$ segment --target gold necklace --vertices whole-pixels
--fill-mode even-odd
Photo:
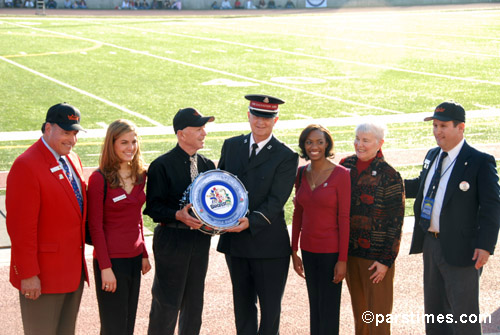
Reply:
[[[318,172],[318,176],[316,177],[314,177],[313,169],[311,167],[309,171],[311,175],[311,181],[312,183],[311,188],[313,191],[316,187],[316,183],[321,177],[323,173],[323,172],[328,171],[332,169],[330,166],[329,168],[321,170]]]

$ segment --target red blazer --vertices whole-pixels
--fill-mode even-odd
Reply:
[[[7,217],[6,222],[11,241],[11,256],[10,281],[15,288],[20,289],[22,280],[38,275],[41,280],[41,294],[54,293],[64,293],[76,291],[82,277],[82,267],[88,282],[88,275],[84,257],[85,216],[81,212],[72,188],[63,170],[59,169],[59,165],[54,156],[40,139],[29,148],[14,161],[7,178],[6,203]],[[72,152],[67,157],[81,183],[84,204],[84,214],[87,208],[86,184],[83,178],[81,162],[77,154]]]

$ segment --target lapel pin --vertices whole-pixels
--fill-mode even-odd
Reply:
[[[467,160],[464,164],[466,167],[468,164]]]
[[[372,171],[371,175],[372,173],[372,176],[376,176],[377,175],[377,171]]]
[[[272,147],[272,145],[268,145],[267,148],[269,151]]]
[[[423,168],[425,169],[428,169],[429,168],[430,160],[426,159],[424,160],[424,164]]]
[[[327,187],[328,183],[325,182],[323,186],[323,187]]]
[[[61,174],[59,174],[59,178],[60,180],[64,179],[63,175]]]
[[[459,185],[460,190],[461,190],[465,192],[469,190],[470,186],[468,182],[464,181],[462,181]]]
[[[244,141],[245,145],[246,144],[248,140],[245,138]]]

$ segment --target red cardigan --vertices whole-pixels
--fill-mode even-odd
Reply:
[[[298,242],[300,236],[300,248],[306,251],[316,253],[339,253],[338,261],[347,261],[349,237],[350,198],[351,196],[350,191],[351,187],[349,170],[338,164],[334,169],[326,181],[322,184],[318,186],[312,191],[306,177],[305,170],[302,174],[302,181],[297,189],[300,172],[297,176],[292,229],[292,250],[298,250]]]
[[[106,198],[103,209],[104,185],[104,179],[100,172],[94,171],[90,177],[87,194],[88,198],[88,215],[89,229],[94,246],[94,258],[97,258],[101,270],[111,267],[111,258],[128,258],[135,257],[142,254],[144,258],[148,258],[147,252],[144,240],[142,212],[142,207],[145,201],[145,194],[144,189],[146,177],[141,185],[135,185],[130,194],[127,194],[122,187],[112,189],[107,182],[107,189]]]

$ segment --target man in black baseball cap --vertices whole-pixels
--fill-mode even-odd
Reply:
[[[179,110],[174,117],[173,122],[173,127],[176,134],[178,130],[182,130],[187,127],[199,127],[204,126],[207,122],[211,122],[215,119],[213,116],[203,117],[195,108],[190,107],[184,108]]]
[[[461,105],[453,101],[446,101],[436,107],[433,116],[423,119],[433,121],[433,133],[438,146],[428,151],[424,160],[422,171],[417,178],[405,180],[405,193],[407,198],[415,198],[414,207],[415,219],[410,254],[423,253],[424,273],[424,306],[426,315],[451,315],[453,320],[458,320],[461,315],[476,315],[480,314],[479,303],[479,279],[483,267],[494,250],[498,236],[500,216],[500,190],[495,158],[470,146],[464,138],[465,122],[465,110]],[[462,323],[456,321],[448,323],[426,322],[426,334],[481,334],[481,323]]]
[[[433,116],[427,117],[423,121],[428,121],[436,119],[442,121],[452,121],[465,122],[465,110],[460,104],[453,101],[446,101],[437,106],[435,109]]]
[[[179,210],[179,204],[184,192],[199,174],[216,168],[214,163],[197,151],[203,148],[206,135],[205,123],[214,121],[214,116],[204,117],[194,108],[188,107],[179,110],[174,117],[173,126],[178,142],[173,149],[157,158],[149,165],[148,174],[145,214],[151,217],[158,225],[154,232],[154,256],[156,264],[152,295],[148,334],[173,334],[178,323],[178,334],[199,334],[202,320],[204,285],[208,263],[211,236],[200,231],[201,222],[189,214],[190,203]]]
[[[62,103],[50,107],[42,127],[43,136],[16,159],[8,174],[6,196],[6,207],[9,214],[6,222],[11,242],[11,252],[12,256],[10,280],[14,287],[18,289],[21,315],[25,334],[38,334],[42,332],[48,332],[56,334],[74,334],[79,307],[83,290],[84,281],[88,281],[84,249],[85,243],[84,229],[87,204],[86,185],[80,158],[72,149],[76,143],[79,130],[84,130],[80,125],[80,112],[75,107]],[[47,246],[53,246],[53,252],[47,252]]]
[[[50,123],[54,123],[64,130],[69,131],[74,131],[72,130],[81,131],[85,131],[83,127],[80,125],[81,115],[79,110],[75,107],[64,102],[55,105],[49,108],[46,117],[46,122]],[[42,127],[42,133],[44,130],[45,123]]]

